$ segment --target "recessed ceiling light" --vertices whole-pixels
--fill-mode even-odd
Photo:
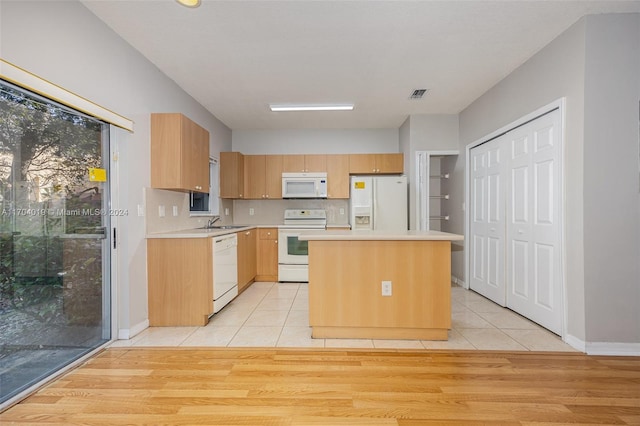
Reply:
[[[354,104],[269,104],[270,110],[275,112],[290,111],[349,111],[354,109]]]
[[[184,6],[192,8],[195,8],[201,5],[201,0],[175,0],[179,3]]]

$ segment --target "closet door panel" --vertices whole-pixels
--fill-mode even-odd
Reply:
[[[563,303],[562,299],[561,228],[561,159],[559,110],[540,117],[508,133],[510,150],[509,167],[510,172],[507,227],[507,243],[509,247],[506,261],[510,272],[507,284],[507,306],[559,335],[562,330]]]
[[[504,245],[505,226],[504,221],[504,188],[503,181],[504,167],[502,141],[499,137],[471,150],[473,181],[471,199],[473,210],[471,228],[473,243],[471,248],[472,276],[470,280],[470,288],[504,307],[506,300],[505,294]]]

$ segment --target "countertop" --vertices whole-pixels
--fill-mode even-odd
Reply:
[[[171,238],[206,238],[219,236],[244,231],[255,228],[268,227],[276,227],[274,226],[247,225],[236,228],[228,229],[188,229],[147,234],[146,239]],[[233,226],[239,226],[238,224]]]
[[[418,240],[427,241],[431,240],[450,241],[460,241],[465,238],[461,235],[448,233],[437,231],[417,231],[413,230],[401,231],[368,231],[364,230],[350,231],[342,230],[315,232],[311,230],[300,233],[298,240],[335,241],[350,241],[363,240],[376,241],[385,240],[390,241],[411,240],[415,241]]]

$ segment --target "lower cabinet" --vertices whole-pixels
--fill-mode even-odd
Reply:
[[[257,255],[257,272],[256,281],[278,281],[278,228],[258,228]]]
[[[207,324],[209,316],[213,313],[213,244],[211,238],[161,238],[147,240],[148,295],[149,315],[149,326],[202,326]]]
[[[257,229],[252,229],[247,231],[242,231],[237,233],[238,241],[238,250],[237,254],[238,268],[238,291],[241,292],[251,284],[256,277],[257,271],[256,264],[257,233]]]

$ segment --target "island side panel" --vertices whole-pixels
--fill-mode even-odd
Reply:
[[[333,241],[311,240],[309,244],[309,315],[314,337],[427,339],[446,340],[448,330],[451,326],[450,241]],[[382,281],[392,281],[392,296],[382,296]]]

